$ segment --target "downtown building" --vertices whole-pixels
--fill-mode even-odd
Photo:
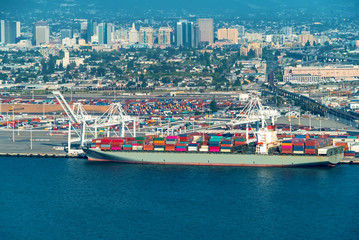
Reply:
[[[154,30],[150,27],[141,27],[139,33],[139,44],[147,46],[151,48],[153,46],[154,42],[154,35],[153,37]]]
[[[17,42],[17,38],[21,36],[20,22],[12,21],[0,20],[0,43],[5,44],[3,45],[10,44],[16,44]]]
[[[313,84],[321,82],[325,80],[359,80],[359,66],[355,65],[327,65],[329,66],[317,67],[304,67],[300,66],[294,67],[284,67],[284,73],[283,78],[284,82],[289,82],[295,84]]]
[[[176,39],[176,46],[181,47],[193,48],[197,48],[199,44],[199,36],[200,34],[198,25],[194,23],[187,20],[180,20],[176,25],[176,35],[175,33]]]
[[[173,34],[173,29],[169,27],[160,27],[158,31],[158,45],[162,46],[163,47],[167,47],[171,45],[172,44]]]
[[[197,19],[197,23],[199,30],[199,42],[206,45],[209,44],[213,44],[214,40],[213,20],[214,19]]]
[[[97,28],[98,30],[97,22],[94,22],[90,20],[87,21],[86,32],[85,39],[87,43],[91,43],[93,42],[93,38],[96,34],[97,36]]]
[[[227,40],[235,44],[238,44],[238,29],[234,28],[221,28],[217,30],[217,39],[220,40]]]
[[[42,45],[49,44],[50,31],[49,26],[47,23],[48,22],[40,21],[38,22],[36,22],[34,26],[33,39],[33,45],[39,46]]]
[[[132,27],[129,32],[128,41],[130,44],[134,44],[139,43],[139,33],[136,29],[135,22],[134,24],[133,22]]]
[[[112,41],[113,37],[114,27],[111,23],[100,23],[98,26],[98,42],[101,46],[102,45],[112,46]]]

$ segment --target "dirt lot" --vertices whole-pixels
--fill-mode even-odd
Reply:
[[[64,111],[60,105],[36,104],[14,104],[16,105],[10,104],[1,104],[1,112],[4,113],[8,112],[12,112],[12,107],[15,106],[15,112],[18,113],[40,113],[38,114],[47,113],[51,113],[55,112],[59,113]],[[98,112],[104,112],[110,107],[108,106],[101,106],[87,105],[83,105],[84,109],[89,113]]]

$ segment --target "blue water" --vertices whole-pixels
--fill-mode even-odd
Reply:
[[[113,163],[104,163],[88,162],[82,159],[0,158],[0,239],[236,239],[359,239],[359,166],[342,165],[332,169],[306,169],[252,168],[176,166],[128,165]]]

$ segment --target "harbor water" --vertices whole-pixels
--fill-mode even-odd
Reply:
[[[334,168],[261,168],[231,167],[134,165],[103,162],[88,162],[83,159],[24,158],[9,158],[1,157],[0,162],[0,239],[167,239],[359,239],[359,166],[341,165]]]

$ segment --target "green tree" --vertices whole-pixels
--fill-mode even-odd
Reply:
[[[210,104],[210,108],[213,114],[214,113],[218,111],[218,109],[217,104],[215,100],[212,100]]]

